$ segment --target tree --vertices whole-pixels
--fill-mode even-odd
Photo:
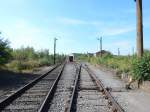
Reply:
[[[9,41],[8,40],[4,40],[4,39],[0,37],[0,65],[3,65],[8,62],[11,57],[11,51],[12,51],[10,47],[9,46]]]
[[[12,54],[13,56],[14,61],[15,60],[19,60],[26,61],[35,59],[39,56],[37,56],[35,51],[34,48],[30,47],[25,47],[27,48],[22,47],[18,49],[14,49]]]

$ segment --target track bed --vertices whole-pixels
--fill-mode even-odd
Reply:
[[[73,87],[76,74],[76,65],[73,63],[70,63],[66,64],[66,65],[58,83],[57,88],[52,101],[51,102],[49,106],[49,110],[47,111],[52,112],[64,112],[66,110],[66,106],[67,107],[70,100],[70,99],[72,92],[72,87]]]
[[[79,88],[77,102],[77,110],[75,111],[80,112],[111,112],[109,108],[108,109],[108,104],[106,99],[104,97],[102,93],[98,90],[96,85],[93,82],[91,78],[86,70],[82,68],[79,84]]]
[[[34,112],[38,111],[38,110],[40,107],[46,96],[54,82],[60,71],[62,67],[63,66],[59,66],[43,78],[39,80],[36,84],[32,86],[24,92],[23,92],[19,95],[11,102],[6,106],[5,106],[3,110],[0,111],[5,112]]]

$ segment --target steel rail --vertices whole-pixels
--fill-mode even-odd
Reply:
[[[103,84],[102,81],[97,78],[97,77],[90,68],[86,65],[86,69],[88,72],[93,81],[95,82],[99,90],[100,91],[104,92],[102,93],[105,94],[107,99],[108,99],[109,103],[112,107],[112,111],[115,112],[125,112],[123,109],[114,98],[109,91],[109,90],[106,89]]]
[[[38,111],[39,112],[47,112],[49,108],[50,103],[52,100],[57,87],[58,82],[63,72],[66,62],[63,64],[63,68],[62,66],[61,70],[58,75],[56,79],[48,93],[40,108]]]
[[[40,76],[31,82],[20,88],[15,92],[11,95],[7,97],[2,101],[0,103],[0,111],[4,109],[4,108],[10,104],[11,104],[12,100],[13,101],[24,93],[24,92],[32,87],[43,78],[45,77],[54,70],[61,65],[59,64],[60,65],[55,65],[51,70],[44,74]]]
[[[78,85],[80,77],[82,65],[80,65],[78,69],[77,74],[75,80],[75,81],[72,93],[70,102],[68,106],[66,107],[65,112],[73,112],[74,111],[73,108],[74,110],[73,103],[75,102],[77,89],[78,89]]]

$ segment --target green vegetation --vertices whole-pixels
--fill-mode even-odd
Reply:
[[[48,66],[53,64],[53,54],[49,54],[49,50],[47,50],[35,51],[34,48],[30,47],[26,47],[26,48],[23,47],[18,49],[14,49],[14,50],[9,47],[9,42],[6,40],[0,39],[0,68],[3,68],[15,71],[19,71],[20,72],[26,70],[31,70],[36,67],[44,66]],[[65,56],[66,55],[62,55],[56,54],[56,63],[59,63],[64,60]]]
[[[117,69],[115,70],[119,73],[125,72],[126,73],[130,71],[131,67],[132,57],[126,56],[116,56],[109,54],[105,55],[101,56],[103,57],[90,57],[82,55],[81,57],[78,57],[78,60],[82,60],[90,62],[88,63],[96,64],[106,67],[114,69]]]
[[[144,81],[145,81],[149,80],[150,82],[150,51],[146,51],[143,57],[139,59],[137,58],[133,59],[132,66],[132,75],[135,80],[138,80],[139,85],[140,84]]]
[[[0,38],[0,67],[7,63],[11,57],[11,48],[9,46],[9,41],[7,40],[3,40],[5,39]]]
[[[30,70],[36,67],[44,66],[48,66],[53,64],[53,55],[50,55],[48,50],[35,51],[34,48],[30,47],[25,47],[27,48],[22,48],[16,49],[12,51],[12,61],[11,59],[10,63],[7,64],[7,67],[12,70],[19,71],[26,70]],[[56,61],[57,63],[61,62],[65,57],[65,55],[58,55],[57,53],[56,58],[57,56]]]
[[[89,57],[85,54],[81,55],[77,55],[76,58],[78,60],[82,61],[86,61],[90,63],[99,65],[113,69],[115,69],[116,70],[118,75],[120,75],[122,73],[127,73],[127,74],[132,76],[134,80],[138,80],[139,83],[143,81],[150,80],[150,52],[149,50],[145,50],[144,56],[140,59],[139,59],[135,56],[117,56],[109,54],[105,55],[104,55],[101,57]]]

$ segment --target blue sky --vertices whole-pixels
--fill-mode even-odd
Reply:
[[[103,49],[108,50],[116,54],[119,47],[121,54],[131,54],[133,46],[135,49],[136,29],[135,4],[134,0],[0,0],[1,5],[0,8],[0,19],[1,17],[0,26],[0,31],[2,32],[2,36],[9,39],[11,43],[11,47],[16,48],[23,46],[33,46],[36,50],[45,49],[50,49],[51,54],[53,51],[53,38],[56,37],[58,38],[57,45],[57,52],[62,53],[83,52],[81,53],[92,52],[96,52],[99,48],[99,43],[97,38],[101,36],[103,37]],[[143,8],[144,42],[144,48],[150,49],[150,14],[150,0],[143,0]]]

